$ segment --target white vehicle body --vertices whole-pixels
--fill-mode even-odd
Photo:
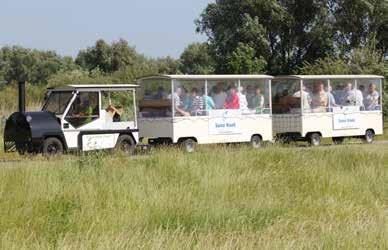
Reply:
[[[77,150],[86,151],[115,148],[120,135],[125,134],[131,135],[135,143],[138,144],[138,132],[136,119],[136,110],[135,93],[137,86],[129,84],[116,84],[112,85],[70,85],[64,88],[61,88],[49,90],[49,94],[56,92],[64,92],[71,91],[72,96],[63,114],[58,114],[57,116],[60,120],[62,130],[67,150]],[[112,92],[129,92],[133,99],[133,120],[129,121],[114,121],[113,118],[102,104],[102,93],[110,93]],[[84,93],[95,93],[98,98],[98,111],[92,121],[88,122],[79,126],[76,126],[69,121],[69,115],[71,107],[75,102],[78,95]]]
[[[255,134],[260,136],[263,141],[272,141],[272,132],[271,101],[270,97],[271,89],[270,82],[273,77],[264,75],[164,75],[162,76],[154,76],[142,78],[138,82],[141,88],[138,100],[140,100],[138,121],[139,125],[139,136],[142,138],[147,138],[153,141],[162,141],[172,143],[178,143],[188,138],[195,140],[199,144],[249,142]],[[201,93],[196,97],[190,96],[186,93],[185,98],[193,100],[193,98],[204,98],[206,108],[195,111],[191,111],[191,115],[182,115],[178,113],[174,96],[179,89],[185,89],[186,92],[190,92],[190,89],[196,89]],[[214,89],[226,87],[230,89],[232,85],[239,90],[238,99],[241,104],[238,108],[209,108],[207,104],[206,98],[211,99],[209,102],[214,102],[216,93],[212,93]],[[260,108],[254,108],[242,107],[245,97],[244,87],[251,89],[257,84],[265,94],[261,97],[266,103]],[[157,113],[161,112],[158,105],[165,107],[163,115],[152,115],[152,110]],[[160,98],[156,100],[153,97],[157,88],[160,90]],[[219,96],[223,94],[227,97],[226,91],[223,90],[218,93]],[[189,109],[185,109],[186,113],[190,113]],[[147,101],[146,95],[150,96]],[[159,81],[164,84],[158,84]],[[229,94],[233,90],[229,90]],[[263,96],[268,95],[268,98]],[[184,97],[179,97],[180,100]]]
[[[273,126],[275,135],[294,135],[294,137],[306,138],[313,133],[318,133],[321,137],[328,138],[360,137],[365,135],[368,130],[373,131],[374,135],[378,135],[383,134],[383,119],[382,104],[383,88],[382,84],[383,76],[367,75],[294,75],[290,76],[275,77],[272,83],[273,106]],[[378,98],[375,102],[374,106],[366,106],[366,102],[370,102],[371,96]],[[318,107],[310,106],[315,95],[318,100]],[[328,102],[325,101],[325,94],[320,89],[320,85],[324,86]],[[360,91],[366,87],[366,86],[372,90]],[[340,103],[340,100],[347,99],[344,103]],[[294,86],[287,89],[287,84]],[[376,91],[372,91],[374,87]]]

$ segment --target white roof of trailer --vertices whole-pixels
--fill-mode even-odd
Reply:
[[[162,78],[168,79],[187,80],[204,80],[208,79],[212,80],[233,79],[242,79],[246,80],[253,79],[272,79],[275,77],[268,75],[153,75],[155,76],[150,76],[139,78],[139,80],[153,79]]]
[[[375,75],[290,75],[286,76],[278,76],[274,78],[277,79],[275,78],[281,79],[381,79],[385,78],[383,76]]]
[[[92,90],[113,91],[119,91],[132,90],[136,88],[139,88],[139,86],[134,84],[73,84],[71,85],[67,85],[63,87],[53,88],[49,88],[50,90],[57,91],[63,91],[82,90]]]

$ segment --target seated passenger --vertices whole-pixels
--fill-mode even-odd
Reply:
[[[326,88],[326,92],[327,94],[330,107],[337,107],[338,105],[337,106],[335,98],[332,92],[332,88],[333,87],[329,86],[327,87]]]
[[[255,108],[253,102],[255,95],[255,89],[251,86],[253,85],[247,85],[246,90],[246,100],[247,98],[248,107],[249,109],[253,109]]]
[[[307,90],[305,85],[302,85],[302,91],[298,91],[293,94],[293,97],[298,98],[302,98],[303,109],[305,110],[307,109],[311,109],[311,106],[312,98],[310,94]]]
[[[113,122],[120,122],[121,120],[121,115],[122,111],[121,111],[113,105],[111,104],[110,103],[106,109],[107,114],[109,114],[112,118]]]
[[[225,100],[227,95],[226,94],[223,90],[221,84],[217,84],[216,89],[215,87],[215,92],[213,96],[213,98],[215,105],[215,109],[223,109],[224,107]]]
[[[181,87],[178,87],[174,93],[172,97],[173,98],[175,114],[177,116],[190,116],[190,113],[189,113],[184,110],[184,106],[183,102],[181,98],[183,94],[183,91]]]
[[[345,106],[354,106],[356,103],[356,96],[355,92],[352,88],[353,84],[351,83],[347,83],[344,89],[339,97],[340,101],[340,105]]]
[[[239,97],[238,97],[236,89],[234,86],[230,86],[228,92],[227,96],[225,100],[224,108],[227,109],[239,109],[240,107]]]
[[[263,95],[261,93],[261,89],[258,87],[256,87],[255,91],[255,95],[253,99],[253,108],[256,109],[260,109],[264,108],[264,104],[265,100]]]
[[[368,93],[365,99],[365,109],[370,111],[372,110],[376,110],[379,106],[379,100],[380,96],[378,91],[375,89],[377,88],[376,84],[372,83],[370,85],[369,84]]]
[[[212,97],[209,96],[209,94],[206,94],[204,88],[202,92],[204,93],[203,97],[205,105],[205,110],[207,111],[215,109],[215,104],[212,98]]]
[[[319,109],[319,111],[322,111],[326,109],[327,106],[328,108],[329,99],[327,94],[324,89],[324,84],[322,83],[318,83],[314,85],[312,100],[311,104],[313,109]]]
[[[249,109],[248,108],[248,104],[246,95],[244,93],[244,89],[241,85],[239,88],[238,95],[238,96],[240,103],[240,109],[245,110]]]
[[[364,97],[362,91],[358,89],[355,89],[355,105],[360,107],[361,110],[364,110],[365,109],[364,104]]]
[[[157,100],[161,100],[166,99],[166,94],[164,88],[161,86],[159,86],[157,90],[157,92],[154,96],[153,98]]]
[[[191,92],[191,115],[202,115],[202,114],[204,110],[204,100],[201,94],[198,93],[198,89],[197,88],[193,88]]]

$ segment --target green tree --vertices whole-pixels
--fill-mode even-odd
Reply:
[[[256,58],[263,57],[267,63],[266,72],[273,74],[287,74],[293,72],[305,63],[313,63],[318,59],[339,54],[346,55],[356,48],[365,45],[373,38],[377,38],[377,48],[387,51],[388,23],[388,6],[387,1],[375,0],[325,0],[321,1],[301,0],[238,0],[219,0],[208,5],[197,21],[197,31],[204,33],[208,36],[210,52],[216,63],[216,73],[230,73],[226,62],[242,43],[254,49]]]
[[[77,68],[71,57],[62,57],[53,51],[43,51],[27,49],[19,46],[10,47],[6,46],[0,49],[0,75],[5,81],[9,83],[12,81],[27,81],[34,84],[43,83],[47,83],[48,78],[61,70],[71,70]]]
[[[214,62],[209,52],[209,47],[207,43],[192,43],[183,52],[180,57],[180,71],[185,74],[210,74],[214,73]]]
[[[77,56],[75,62],[83,68],[90,71],[98,68],[99,69],[106,73],[111,73],[119,70],[128,66],[134,65],[140,55],[136,51],[134,48],[129,46],[127,41],[120,39],[119,41],[115,41],[110,45],[101,39],[96,42],[94,46],[90,47],[85,50],[81,50]]]
[[[256,55],[255,49],[245,44],[240,43],[236,50],[233,52],[228,61],[228,72],[235,74],[258,74],[263,72],[266,65],[266,61],[262,57],[258,58],[254,55]]]

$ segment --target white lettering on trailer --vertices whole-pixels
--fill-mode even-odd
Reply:
[[[209,113],[210,116],[209,121],[209,134],[212,135],[238,134],[242,134],[240,127],[239,120],[237,116],[241,115],[241,110],[211,110]]]
[[[334,130],[351,129],[355,129],[359,128],[359,119],[358,114],[334,114],[333,119]]]
[[[85,151],[114,148],[116,144],[119,134],[93,134],[89,135],[83,135],[82,138],[82,150]]]
[[[333,114],[334,112],[333,119],[333,129],[335,130],[354,129],[358,129],[359,127],[359,117],[360,107],[358,106],[349,106],[345,107],[337,107],[333,108]]]

